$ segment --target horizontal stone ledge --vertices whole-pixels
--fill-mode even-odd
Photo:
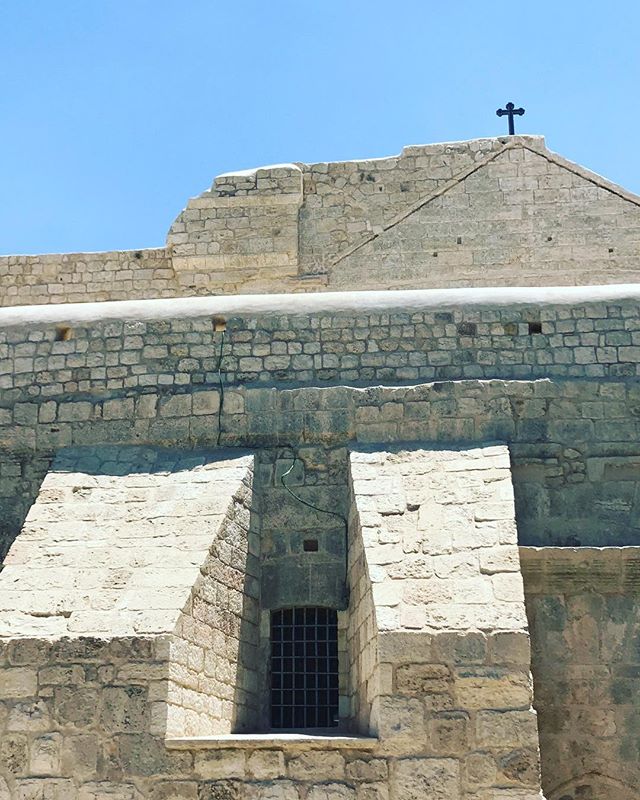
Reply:
[[[233,734],[176,738],[169,738],[164,741],[167,749],[182,750],[234,749],[285,749],[326,750],[339,749],[368,750],[374,749],[380,741],[376,737],[354,736],[319,735],[296,733],[267,733],[263,734]]]
[[[480,308],[566,306],[631,301],[640,304],[640,284],[619,284],[614,285],[579,287],[516,287],[327,292],[292,294],[266,294],[113,301],[0,308],[0,327],[47,324],[61,324],[70,325],[108,320],[135,320],[190,319],[209,316],[217,317],[286,315],[301,316],[340,312],[363,314],[368,313],[418,312],[439,309],[459,309]]]
[[[521,546],[519,550],[520,560],[525,589],[525,595],[578,593],[588,591],[595,591],[605,594],[640,594],[640,547],[633,546],[611,547],[537,547]]]
[[[185,210],[218,208],[227,206],[234,207],[239,207],[274,205],[286,205],[290,204],[300,206],[303,196],[301,188],[297,190],[283,190],[276,193],[272,190],[264,191],[251,187],[248,194],[228,195],[211,193],[190,200]],[[234,192],[233,184],[215,187],[217,192],[229,191]]]

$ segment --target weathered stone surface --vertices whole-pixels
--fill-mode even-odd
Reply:
[[[257,780],[268,780],[283,777],[285,773],[285,764],[283,755],[281,751],[273,750],[267,750],[263,751],[256,751],[249,756],[247,763],[247,769],[250,777]]]
[[[638,216],[637,197],[547,150],[541,137],[519,136],[407,147],[396,157],[329,164],[285,164],[217,176],[211,188],[191,200],[170,228],[166,248],[100,253],[1,257],[0,276],[12,276],[3,301],[12,305],[250,292],[315,291],[325,286],[340,287],[400,288],[404,286],[537,285],[553,283],[625,283],[638,278],[633,256]],[[460,327],[461,334],[473,336],[473,322]]]
[[[197,753],[195,760],[195,770],[198,777],[204,779],[233,778],[243,778],[245,775],[245,753],[242,751],[230,751],[222,750],[222,751],[207,753]]]
[[[44,481],[41,492],[26,521],[24,530],[6,558],[6,569],[0,577],[0,597],[15,580],[26,590],[13,592],[14,614],[37,615],[41,634],[123,636],[139,633],[171,633],[195,583],[217,530],[250,465],[250,457],[224,459],[207,453],[191,454],[148,448],[111,448],[61,451]],[[126,726],[141,725],[132,718],[143,713],[141,701],[135,713],[135,688],[108,691],[102,722],[113,730],[124,725],[123,715],[130,717]],[[0,675],[0,696],[29,697],[35,692],[35,674],[32,668],[15,668]],[[47,683],[66,684],[82,680],[49,670],[42,674]],[[168,569],[166,551],[169,541],[177,543]],[[47,541],[41,539],[41,524],[47,524]],[[83,690],[77,690],[78,708],[83,705]],[[0,621],[0,635],[13,632]],[[90,545],[92,558],[85,558]],[[95,701],[87,695],[88,707]],[[124,692],[131,694],[125,703]]]
[[[300,780],[323,780],[338,779],[344,777],[345,765],[344,758],[340,752],[326,752],[319,751],[311,753],[305,753],[291,759],[288,763],[288,774],[290,778]]]
[[[400,759],[392,765],[391,774],[391,792],[397,796],[411,800],[420,800],[426,796],[434,800],[450,800],[450,798],[459,796],[459,783],[458,762],[452,759],[441,759],[433,758],[427,759],[412,758],[408,759]]]
[[[638,738],[637,698],[640,687],[640,605],[636,591],[630,588],[629,576],[637,571],[638,555],[636,547],[621,552],[612,547],[589,553],[574,549],[561,554],[556,565],[548,550],[528,551],[523,560],[528,591],[527,604],[532,636],[532,667],[535,689],[534,701],[539,717],[540,743],[545,793],[552,798],[590,796],[632,797],[637,792]],[[514,764],[506,763],[502,769],[520,768],[520,758]]]
[[[146,252],[0,258],[0,279],[9,278],[3,304],[207,294],[196,300],[0,311],[0,554],[22,529],[0,576],[0,800],[395,800],[406,797],[525,800],[539,797],[538,744],[528,667],[533,655],[546,791],[551,800],[636,797],[638,787],[638,558],[635,547],[588,549],[584,545],[637,545],[640,474],[640,328],[634,287],[320,294],[319,289],[600,283],[637,280],[639,199],[547,151],[535,136],[409,148],[397,158],[344,164],[284,165],[222,176],[175,220],[166,248]],[[336,739],[252,742],[228,735],[268,728],[269,611],[300,604],[338,608],[339,724],[379,738],[374,745]],[[256,448],[253,470],[248,456],[215,451],[221,445]],[[521,544],[557,546],[553,554],[517,547],[516,518]],[[300,293],[254,299],[238,295],[276,290]],[[525,589],[533,642],[531,654],[524,612]]]

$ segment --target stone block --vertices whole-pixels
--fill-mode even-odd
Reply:
[[[443,664],[411,664],[401,666],[396,669],[396,688],[399,693],[411,696],[420,696],[427,694],[445,693],[451,690],[452,678],[450,668]]]
[[[127,686],[123,687],[105,687],[102,693],[102,706],[100,716],[100,724],[102,729],[108,732],[123,731],[144,731],[148,726],[149,715],[148,710],[148,699],[146,689],[140,686]]]
[[[61,756],[62,736],[58,733],[50,733],[36,738],[31,744],[30,751],[29,771],[32,776],[55,776],[61,774]]]
[[[192,410],[194,415],[206,415],[218,413],[220,402],[220,395],[219,391],[201,391],[193,394],[192,399]]]
[[[28,761],[28,740],[24,734],[6,734],[0,737],[0,762],[8,774],[15,775],[23,775],[27,773]]]
[[[508,669],[496,667],[462,667],[455,670],[454,685],[454,695],[460,708],[477,709],[493,709],[526,708],[530,706],[532,693],[531,689],[529,672],[517,672]]]
[[[130,783],[119,783],[108,781],[97,781],[84,784],[80,787],[78,795],[78,800],[141,800],[140,794],[134,785]]]
[[[415,698],[408,698],[393,696],[384,696],[379,699],[378,720],[378,730],[381,740],[398,737],[410,737],[417,742],[424,736],[425,728],[424,714],[425,710],[422,702]]]
[[[476,720],[476,738],[478,746],[494,749],[529,747],[535,747],[537,740],[536,714],[532,711],[517,711],[479,711]]]
[[[69,779],[51,778],[31,778],[15,780],[14,800],[98,800],[98,796],[84,795],[78,795],[73,781]],[[113,800],[125,800],[124,794],[119,797],[115,795]]]
[[[293,781],[277,781],[258,783],[249,783],[244,785],[242,796],[246,800],[299,800],[300,794],[297,786]],[[228,800],[223,797],[219,800]]]
[[[245,757],[245,752],[241,750],[219,750],[221,751],[201,752],[196,754],[195,761],[195,772],[198,777],[205,780],[227,778],[244,778],[246,770]]]
[[[523,632],[497,632],[489,638],[490,661],[495,664],[512,664],[525,666],[529,666],[531,657],[529,637],[527,633]]]
[[[342,783],[325,783],[318,785],[313,785],[309,787],[307,795],[307,800],[355,800],[356,792],[353,787]]]
[[[134,414],[134,400],[131,398],[104,400],[102,414],[104,420],[132,419]]]
[[[470,722],[468,713],[457,711],[444,711],[438,713],[428,722],[428,730],[431,746],[434,752],[439,755],[460,756],[464,755],[469,749],[469,732]]]
[[[198,785],[195,781],[187,780],[170,780],[158,782],[152,785],[149,796],[149,800],[198,800]]]
[[[87,779],[96,774],[98,757],[101,752],[100,738],[98,734],[90,733],[71,736],[65,736],[62,749],[61,760],[62,774],[72,774],[77,778]]]
[[[292,758],[288,762],[288,776],[294,780],[315,781],[340,780],[344,778],[345,772],[345,761],[343,756],[340,752],[332,751],[314,751],[301,754]]]
[[[386,760],[373,758],[369,760],[358,759],[347,764],[346,773],[348,779],[359,782],[371,782],[386,781],[388,777],[388,765]]]
[[[431,758],[407,758],[395,760],[391,767],[391,773],[390,786],[392,795],[405,800],[422,800],[426,798],[433,800],[450,800],[459,796],[459,765],[457,760],[453,759]]]
[[[285,773],[285,768],[284,757],[282,751],[276,750],[256,750],[249,755],[247,762],[248,775],[252,778],[258,780],[271,780],[275,778],[283,777]]]
[[[23,667],[12,667],[0,669],[0,699],[18,699],[30,697],[34,697],[37,693],[37,672],[35,669]]]

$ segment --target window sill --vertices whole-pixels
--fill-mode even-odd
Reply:
[[[378,738],[362,736],[316,735],[292,733],[266,733],[262,734],[232,734],[213,736],[202,736],[165,739],[166,748],[178,750],[233,749],[312,749],[321,750],[344,749],[369,750],[375,748],[379,742]]]

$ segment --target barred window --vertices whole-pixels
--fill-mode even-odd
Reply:
[[[338,725],[338,651],[337,612],[331,609],[314,607],[286,609],[271,612],[271,724],[273,729],[292,729],[333,727]]]

